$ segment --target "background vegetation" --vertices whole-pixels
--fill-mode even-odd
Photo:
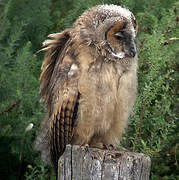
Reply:
[[[6,180],[21,179],[31,180],[50,179],[55,179],[54,174],[52,169],[40,161],[40,155],[33,151],[33,142],[38,131],[39,124],[43,117],[43,107],[39,102],[39,93],[38,95],[40,67],[43,59],[43,54],[37,54],[42,42],[50,32],[58,32],[70,26],[81,13],[88,8],[97,4],[109,3],[118,4],[118,0],[37,0],[0,0],[0,179]],[[131,119],[131,123],[123,139],[122,145],[131,150],[148,154],[152,160],[152,166],[150,178],[153,180],[179,180],[179,168],[178,164],[179,152],[179,123],[177,117],[177,110],[179,107],[177,100],[178,86],[178,50],[179,30],[178,26],[179,22],[179,2],[176,0],[121,0],[120,3],[126,6],[133,11],[137,19],[139,26],[138,44],[139,50],[139,69],[138,73],[139,77],[139,95]],[[34,127],[30,132],[25,130],[29,123],[33,123]]]

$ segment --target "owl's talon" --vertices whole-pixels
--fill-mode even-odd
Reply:
[[[89,144],[83,144],[85,145],[80,145],[80,147],[83,147],[86,152],[89,152]]]
[[[89,148],[89,144],[84,144],[85,149],[86,148]]]
[[[94,148],[103,149],[107,149],[105,145],[102,143],[97,143],[89,145]]]
[[[109,147],[110,150],[114,150],[115,149],[114,145],[110,144]]]
[[[108,146],[105,144],[103,144],[104,149],[108,150]]]
[[[113,145],[112,144],[108,145],[104,144],[105,149],[108,150],[114,150],[115,149]]]

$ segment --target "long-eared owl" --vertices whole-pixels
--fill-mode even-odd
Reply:
[[[42,67],[42,72],[40,78],[40,92],[46,105],[46,115],[41,125],[41,131],[35,142],[35,148],[42,151],[42,158],[47,160],[50,156],[54,166],[57,167],[57,163],[59,158],[63,153],[67,144],[88,145],[91,147],[106,147],[110,146],[117,147],[123,132],[126,126],[136,97],[137,87],[137,62],[136,45],[135,41],[137,32],[136,21],[134,16],[128,9],[115,5],[98,5],[84,12],[76,21],[71,28],[66,29],[62,32],[49,35],[47,40],[43,42],[43,47],[42,51],[46,52]]]

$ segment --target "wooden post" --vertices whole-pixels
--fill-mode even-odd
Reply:
[[[102,150],[94,148],[90,148],[84,147],[67,145],[66,149],[64,153],[59,160],[58,165],[58,180],[149,180],[150,169],[151,161],[149,157],[144,154],[140,153],[129,152],[123,151],[116,151]]]

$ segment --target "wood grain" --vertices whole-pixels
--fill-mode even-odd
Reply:
[[[149,157],[144,154],[140,153],[129,152],[123,151],[116,151],[102,150],[94,148],[90,148],[84,147],[67,145],[66,149],[64,153],[59,160],[58,165],[58,180],[149,180],[151,161]]]

